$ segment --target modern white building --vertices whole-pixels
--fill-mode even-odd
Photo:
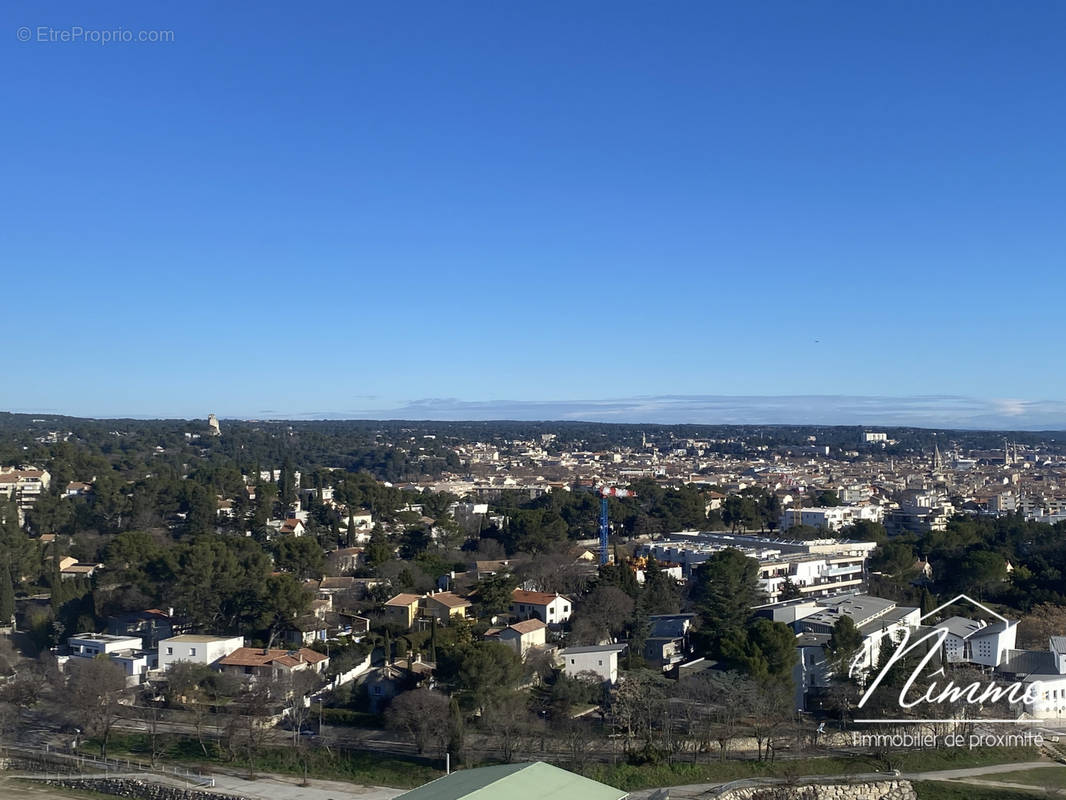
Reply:
[[[994,668],[999,667],[1009,651],[1014,650],[1016,642],[1017,621],[997,621],[989,624],[984,621],[955,616],[936,624],[933,628],[947,631],[943,646],[943,658],[946,663],[971,663]]]
[[[158,644],[158,669],[168,671],[175,662],[184,661],[210,666],[231,653],[244,646],[243,637],[223,637],[204,635],[187,634],[160,640]]]
[[[564,673],[569,677],[577,677],[584,673],[594,673],[606,683],[615,684],[618,679],[618,656],[627,648],[623,644],[567,648],[558,653],[563,662]]]
[[[93,633],[88,631],[68,638],[67,642],[70,658],[65,662],[75,668],[81,663],[104,655],[122,668],[128,679],[135,685],[154,666],[155,658],[153,653],[143,650],[143,642],[140,637]]]
[[[92,658],[101,655],[108,655],[126,650],[141,650],[143,642],[140,637],[113,635],[88,632],[79,634],[68,638],[68,646],[71,657]]]

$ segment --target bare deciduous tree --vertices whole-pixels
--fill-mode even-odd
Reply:
[[[401,694],[394,698],[385,714],[386,723],[390,728],[406,731],[413,739],[419,753],[423,755],[431,745],[446,746],[449,738],[450,730],[450,706],[448,698],[442,693],[428,689],[418,688]]]
[[[69,712],[85,734],[99,739],[101,755],[106,756],[111,733],[118,716],[119,705],[126,688],[125,674],[121,667],[105,657],[97,657],[74,666],[66,687],[65,698]]]

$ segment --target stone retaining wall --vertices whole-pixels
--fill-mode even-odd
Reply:
[[[718,800],[785,800],[815,798],[819,800],[917,800],[917,794],[908,780],[891,780],[864,783],[807,784],[799,787],[788,787],[780,785],[734,789],[717,796]]]

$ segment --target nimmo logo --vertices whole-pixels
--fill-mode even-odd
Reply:
[[[944,643],[952,633],[946,626],[936,627],[912,642],[910,629],[903,629],[902,636],[891,656],[869,683],[866,683],[866,652],[860,651],[850,663],[849,675],[866,688],[857,706],[863,709],[892,668],[909,654],[925,642],[932,642],[905,682],[897,697],[899,708],[904,712],[921,704],[964,703],[974,706],[980,706],[1006,698],[1011,704],[1033,703],[1040,697],[1042,690],[1040,681],[1018,682],[1002,685],[992,680],[986,683],[975,681],[960,687],[949,679],[940,689],[935,681],[930,681],[924,693],[916,697],[912,696],[913,686],[937,653],[944,653]],[[961,594],[921,617],[918,622],[923,622],[956,603],[964,601],[997,620],[994,626],[1002,625],[1004,631],[1016,624],[965,594]],[[861,723],[920,724],[958,722],[958,719],[879,718],[875,719],[855,719]],[[989,723],[1017,723],[1028,721],[1019,719],[980,719]],[[881,640],[889,637],[889,631],[885,630],[875,640],[880,645]],[[943,665],[932,676],[946,675]]]

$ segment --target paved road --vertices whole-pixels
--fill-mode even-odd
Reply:
[[[215,783],[213,791],[263,800],[391,800],[406,790],[383,787],[369,787],[345,782],[309,779],[305,787],[299,778],[273,774],[262,774],[253,779],[227,774],[214,774]],[[87,790],[92,788],[91,781],[108,778],[126,778],[151,781],[184,788],[197,788],[172,778],[150,773],[113,773],[108,774],[94,773],[85,775],[65,776],[69,779],[85,779]],[[28,797],[32,788],[44,780],[44,776],[27,774],[23,776],[16,775],[0,778],[0,797],[7,799],[9,787],[24,786]],[[58,789],[36,792],[42,794],[63,793]],[[14,782],[20,777],[25,779],[23,783]]]
[[[391,800],[406,790],[383,787],[370,787],[344,782],[309,779],[309,786],[302,786],[300,778],[278,775],[264,775],[252,780],[236,776],[215,774],[215,791],[225,792],[261,800]]]
[[[1029,762],[1014,763],[948,770],[943,770],[905,774],[903,777],[912,780],[950,780],[976,777],[982,775],[1021,771],[1037,768],[1051,768],[1058,767],[1066,770],[1066,766],[1058,765],[1050,761],[1033,761]]]

